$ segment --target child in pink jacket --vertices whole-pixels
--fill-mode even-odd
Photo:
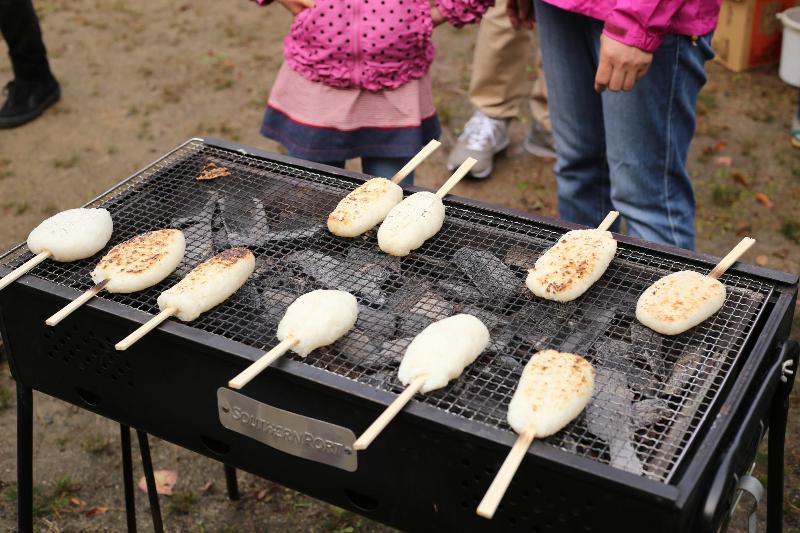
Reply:
[[[440,135],[440,127],[433,101],[431,80],[428,72],[435,54],[431,39],[434,25],[446,21],[458,27],[477,21],[494,0],[436,0],[434,7],[426,0],[278,0],[296,16],[284,44],[285,60],[273,85],[261,129],[262,135],[282,143],[292,156],[342,167],[347,159],[361,157],[363,172],[389,178],[427,143]],[[255,0],[263,6],[270,0]]]

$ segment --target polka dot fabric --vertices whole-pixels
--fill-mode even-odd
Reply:
[[[431,39],[433,27],[428,0],[316,0],[314,7],[304,10],[297,16],[285,41],[284,52],[288,64],[305,78],[339,88],[360,88],[372,91],[397,88],[411,80],[420,78],[427,72],[434,57],[434,49]],[[454,26],[476,21],[495,0],[440,0],[443,13]]]

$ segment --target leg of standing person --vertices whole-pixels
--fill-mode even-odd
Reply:
[[[362,168],[362,172],[374,176],[390,179],[407,163],[409,158],[389,157],[361,157]],[[414,172],[412,172],[400,183],[403,185],[414,185]]]
[[[690,37],[668,33],[655,53],[647,75],[629,92],[604,92],[602,97],[608,160],[611,180],[611,197],[614,206],[623,216],[630,234],[648,240],[693,250],[695,237],[695,206],[693,190],[687,167],[688,149],[695,131],[695,110],[697,97],[706,80],[704,64],[714,56],[710,46],[710,35],[699,38],[694,44]],[[600,28],[595,36],[599,51]]]
[[[480,23],[474,51],[469,91],[470,100],[475,108],[448,160],[447,165],[450,170],[454,169],[468,157],[473,157],[479,161],[471,171],[472,177],[487,178],[493,170],[493,157],[508,146],[507,121],[519,115],[519,100],[526,95],[526,69],[532,54],[531,31],[516,31],[512,28],[506,12],[506,0],[499,0],[485,14]]]
[[[595,227],[612,208],[609,175],[604,134],[604,121],[601,96],[593,89],[598,54],[588,38],[590,26],[596,21],[536,0],[535,5],[540,44],[549,98],[548,102],[557,155],[555,170],[558,186],[558,201],[560,217],[565,220]]]
[[[546,85],[542,63],[541,50],[537,49],[535,64],[535,77],[532,87],[530,99],[530,108],[532,119],[532,123],[523,145],[524,150],[535,156],[550,159],[556,158],[549,111]]]
[[[40,27],[31,0],[0,0],[0,32],[7,44],[15,78],[6,85],[7,98],[0,110],[0,128],[17,127],[37,117],[60,98],[60,88],[50,69],[45,47],[42,39]]]

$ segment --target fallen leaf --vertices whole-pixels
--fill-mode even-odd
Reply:
[[[719,165],[728,167],[732,165],[733,159],[732,161],[732,157],[728,156],[719,156],[715,158],[715,163]]]
[[[212,489],[213,485],[213,481],[209,480],[204,484],[198,488],[198,489],[201,494],[204,494],[208,492]]]
[[[732,171],[730,175],[733,180],[737,183],[745,187],[750,187],[751,183],[748,177],[738,171]]]
[[[70,498],[70,503],[73,505],[81,508],[86,506],[86,502],[81,499],[77,497],[74,496]]]
[[[741,222],[736,224],[736,232],[737,236],[744,236],[749,235],[752,231],[752,225],[746,222]]]
[[[755,195],[756,202],[757,201],[769,209],[772,209],[774,206],[774,202],[768,197],[770,196],[760,192]]]
[[[174,486],[175,486],[178,477],[176,472],[171,470],[156,470],[154,474],[156,489],[157,494],[166,495],[172,495]],[[145,477],[143,477],[138,481],[138,486],[143,492],[147,493],[147,485]]]
[[[86,511],[85,515],[90,518],[103,514],[105,514],[108,510],[108,508],[103,506],[95,506]]]
[[[758,255],[755,259],[756,264],[763,267],[767,265],[769,261],[767,256],[765,255]]]
[[[724,151],[727,147],[726,143],[722,141],[719,141],[714,147],[715,151],[720,152]]]

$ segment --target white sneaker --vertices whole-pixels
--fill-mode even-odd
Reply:
[[[447,162],[447,168],[452,171],[456,168],[468,157],[472,157],[477,160],[470,173],[474,178],[487,178],[493,170],[493,156],[507,148],[510,142],[508,135],[508,125],[506,119],[494,119],[477,110],[465,124],[463,133],[459,136],[457,144],[451,152]]]

